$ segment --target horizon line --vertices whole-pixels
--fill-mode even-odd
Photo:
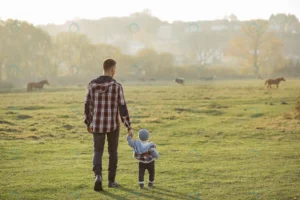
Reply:
[[[10,17],[3,19],[2,19],[0,15],[0,20],[3,21],[12,20],[16,20],[24,22],[27,22],[34,25],[34,26],[38,26],[57,25],[63,25],[70,21],[73,22],[83,20],[87,20],[94,21],[101,20],[107,18],[127,18],[135,14],[141,13],[142,14],[144,12],[135,12],[125,16],[107,16],[99,18],[85,18],[75,17],[72,19],[68,19],[66,20],[62,23],[51,23],[53,22],[45,23],[34,23],[27,20],[23,20],[15,18],[10,18]],[[225,15],[223,18],[207,19],[201,19],[188,21],[177,19],[179,20],[167,21],[169,20],[164,20],[158,17],[153,15],[149,15],[149,17],[157,18],[162,22],[167,22],[168,24],[172,24],[175,22],[181,22],[186,23],[193,22],[197,22],[201,21],[202,22],[221,21],[227,21],[231,22]],[[287,13],[280,12],[276,13],[272,13],[269,17],[269,18],[260,18],[262,17],[247,19],[239,19],[234,21],[237,22],[245,22],[255,20],[266,20],[268,21],[271,16],[272,15],[284,14],[287,15],[293,15],[297,18],[299,23],[300,23],[299,19],[297,15],[292,13]],[[228,17],[233,14],[234,16],[234,13],[231,13]]]

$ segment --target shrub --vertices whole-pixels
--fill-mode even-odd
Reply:
[[[3,88],[10,89],[14,87],[14,86],[13,82],[9,81],[0,81],[0,89],[5,89]]]

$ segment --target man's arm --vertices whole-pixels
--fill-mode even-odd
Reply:
[[[121,85],[119,88],[119,97],[118,104],[120,112],[121,119],[125,126],[127,127],[128,131],[132,132],[130,130],[132,129],[131,126],[130,118],[126,103],[124,96],[123,89]]]
[[[89,128],[91,121],[92,123],[92,112],[91,114],[92,108],[91,96],[90,92],[89,87],[88,85],[85,101],[85,106],[84,110],[85,118],[84,122]]]

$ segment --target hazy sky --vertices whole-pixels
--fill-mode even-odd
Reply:
[[[300,0],[104,0],[18,0],[0,0],[0,18],[3,20],[10,18],[28,21],[34,24],[43,24],[52,23],[61,24],[68,20],[79,18],[97,19],[109,16],[127,16],[134,12],[141,11],[146,8],[150,9],[153,15],[170,22],[177,20],[188,21],[221,19],[225,15],[233,13],[241,20],[260,18],[268,19],[272,13],[293,13],[300,19]]]

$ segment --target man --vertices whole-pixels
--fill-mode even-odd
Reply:
[[[95,174],[95,182],[94,191],[102,191],[102,158],[106,136],[107,136],[109,157],[109,162],[108,187],[113,188],[118,187],[118,183],[115,181],[118,158],[118,152],[117,152],[120,127],[119,119],[118,115],[120,114],[122,121],[128,130],[128,134],[132,134],[130,118],[123,93],[122,85],[113,79],[116,71],[116,62],[112,59],[106,59],[103,64],[104,75],[97,78],[91,81],[88,86],[85,102],[85,123],[89,132],[93,134],[94,147],[93,170]]]

